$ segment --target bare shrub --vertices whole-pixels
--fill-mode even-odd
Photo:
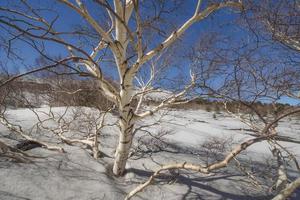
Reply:
[[[131,156],[137,157],[134,159],[137,159],[141,157],[148,156],[154,153],[158,153],[160,152],[167,151],[170,146],[165,137],[165,136],[169,136],[173,134],[174,133],[170,130],[161,129],[156,133],[152,133],[149,131],[145,131],[144,129],[144,135],[141,136],[137,138],[136,144],[134,146],[132,151],[131,152]]]
[[[112,103],[105,98],[101,93],[99,93],[95,82],[86,80],[87,81],[82,81],[69,79],[65,79],[65,80],[57,82],[60,84],[51,84],[52,86],[51,90],[48,94],[49,104],[52,106],[80,106],[100,108],[106,110],[112,107]]]
[[[217,137],[213,137],[213,136],[206,139],[203,142],[200,147],[200,150],[204,152],[205,158],[205,162],[207,166],[210,163],[219,161],[223,159],[224,153],[229,151],[233,143],[233,138],[231,137],[225,139],[223,138]]]
[[[211,106],[206,106],[205,109],[207,112],[211,112],[212,108],[211,110]]]

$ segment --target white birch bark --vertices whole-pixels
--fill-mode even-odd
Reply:
[[[119,97],[120,95],[119,108],[119,127],[120,131],[118,144],[116,150],[114,163],[113,167],[113,171],[114,175],[119,176],[124,174],[125,169],[128,156],[132,143],[134,122],[133,120],[134,112],[130,105],[133,93],[133,76],[129,73],[128,66],[126,59],[126,51],[128,44],[128,32],[126,27],[131,16],[133,9],[133,2],[130,0],[126,0],[124,7],[120,0],[114,0],[115,12],[119,17],[115,18],[116,39],[120,54],[115,54],[115,58],[118,68],[120,80],[120,90]]]
[[[128,157],[129,152],[131,147],[133,138],[134,118],[134,112],[132,107],[130,106],[131,98],[133,94],[133,90],[131,82],[131,80],[129,80],[130,82],[125,81],[125,86],[121,89],[120,96],[121,101],[120,102],[119,111],[120,115],[119,124],[120,132],[118,144],[115,155],[115,159],[113,169],[113,173],[118,176],[123,174],[125,170],[126,164]]]
[[[186,30],[190,28],[195,23],[204,19],[214,12],[225,7],[230,7],[242,9],[242,3],[234,1],[228,1],[221,3],[217,3],[210,5],[202,11],[200,9],[202,1],[198,0],[193,16],[187,20],[184,24],[171,34],[155,48],[143,54],[143,45],[141,31],[141,19],[139,15],[138,0],[128,0],[124,1],[118,0],[113,0],[114,10],[109,10],[109,15],[112,21],[112,29],[106,32],[102,26],[90,15],[87,8],[81,0],[76,0],[77,6],[67,0],[58,0],[74,10],[86,20],[99,34],[110,49],[114,56],[114,60],[117,67],[120,82],[119,87],[119,93],[104,79],[100,71],[93,67],[93,62],[84,63],[90,72],[99,79],[101,89],[104,95],[118,106],[120,119],[119,118],[120,134],[118,144],[115,155],[115,159],[113,168],[113,172],[117,177],[124,173],[129,152],[132,144],[135,121],[144,118],[165,107],[174,103],[186,94],[186,93],[194,84],[194,78],[192,78],[192,83],[185,88],[182,92],[172,95],[161,102],[161,104],[152,110],[137,115],[134,111],[139,110],[131,108],[131,103],[135,94],[134,93],[133,81],[140,68],[144,66],[143,64],[152,59],[170,46],[184,34]],[[128,61],[127,48],[130,41],[136,46],[137,60],[129,66]],[[137,33],[131,31],[128,25],[134,10],[137,23],[136,27]],[[104,46],[100,44],[94,50],[91,55],[91,59],[95,58],[98,50]],[[110,34],[114,28],[114,38]],[[140,107],[141,101],[138,107]]]

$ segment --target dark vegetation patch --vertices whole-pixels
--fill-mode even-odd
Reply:
[[[18,79],[0,88],[0,104],[15,108],[38,107],[42,105],[57,106],[80,106],[100,108],[100,109],[104,110],[112,107],[113,103],[106,99],[102,94],[97,85],[98,84],[96,80],[81,80],[63,77],[57,77],[53,78],[44,78]],[[194,99],[188,103],[170,106],[170,108],[176,109],[193,110],[203,110],[217,114],[228,111],[235,113],[253,113],[255,109],[264,116],[275,115],[281,111],[287,109],[294,107],[292,105],[279,103],[273,104],[264,103],[259,101],[255,102],[242,102],[228,101],[225,109],[224,102],[214,100],[207,98],[203,98],[199,97]],[[159,102],[152,100],[145,100],[144,104],[148,106],[154,106],[159,104]],[[137,104],[137,100],[133,100],[131,106],[135,106]],[[3,76],[0,77],[0,83],[6,80]],[[115,83],[111,80],[111,84],[115,85]]]

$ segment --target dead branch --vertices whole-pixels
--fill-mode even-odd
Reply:
[[[33,156],[26,153],[20,150],[7,145],[2,141],[0,139],[0,156],[1,156],[5,157],[10,158],[18,162],[27,163],[33,163],[32,158],[45,158],[43,157]]]
[[[277,195],[271,200],[285,200],[292,195],[295,190],[300,187],[300,177],[298,178],[294,181],[286,186],[283,190],[280,191],[278,195]]]
[[[206,166],[197,165],[189,163],[184,162],[175,164],[165,165],[156,171],[154,173],[146,182],[137,187],[133,190],[129,192],[125,199],[128,200],[130,199],[139,192],[140,192],[152,183],[156,177],[160,176],[161,173],[168,170],[178,169],[182,169],[194,171],[199,172],[204,174],[208,174],[213,171],[227,166],[231,160],[237,156],[240,153],[245,150],[250,146],[258,142],[272,138],[275,134],[272,134],[268,135],[255,138],[248,140],[237,146],[228,154],[227,155],[222,161],[214,163],[210,165]]]
[[[58,151],[60,152],[64,152],[64,149],[61,147],[55,146],[51,144],[46,143],[33,138],[28,135],[23,131],[21,126],[17,125],[15,125],[9,122],[4,116],[0,115],[0,123],[2,124],[6,127],[11,131],[17,134],[25,139],[29,141],[32,141],[39,144],[44,147],[50,150]]]

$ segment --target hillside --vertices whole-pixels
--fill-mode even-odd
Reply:
[[[127,193],[140,183],[144,182],[151,175],[152,171],[164,164],[185,161],[204,164],[219,160],[229,151],[232,145],[252,137],[247,135],[246,126],[237,120],[222,112],[213,117],[212,113],[201,110],[178,110],[174,109],[161,119],[161,124],[146,129],[150,132],[138,132],[127,168],[126,176],[117,179],[112,176],[110,170],[114,148],[117,141],[117,127],[106,127],[101,131],[100,149],[103,157],[97,160],[93,159],[89,151],[81,148],[77,145],[71,146],[61,143],[55,136],[48,132],[32,132],[33,136],[49,142],[55,143],[64,148],[67,153],[54,152],[39,147],[25,152],[32,155],[45,157],[42,159],[33,159],[35,163],[27,164],[11,162],[5,158],[0,158],[0,199],[28,199],[32,200],[45,199],[59,199],[63,200],[72,199],[90,200],[95,199],[109,199],[116,200],[123,199]],[[156,200],[165,199],[230,199],[234,200],[249,199],[269,199],[272,195],[270,180],[275,177],[276,161],[272,157],[267,143],[263,142],[254,145],[237,158],[238,162],[233,161],[226,169],[206,175],[182,170],[169,171],[171,173],[160,178],[156,185],[149,186],[146,190],[138,194],[134,199],[153,199],[153,193]],[[29,129],[37,119],[29,109],[18,109],[8,111],[9,119],[13,119],[17,123]],[[279,124],[280,134],[300,140],[300,126],[299,121],[293,118],[292,123],[296,129],[291,129],[284,121]],[[7,144],[15,145],[20,138],[16,137],[5,128],[0,126],[1,137]],[[279,142],[290,150],[300,159],[300,144],[285,142]],[[73,107],[65,117],[71,116],[74,110],[82,109],[86,112],[94,113],[88,108]],[[53,113],[64,113],[66,108],[62,107],[52,108]],[[139,125],[152,124],[157,117],[143,121]],[[299,172],[289,170],[289,176],[292,180]],[[47,113],[48,107],[37,109],[34,111]],[[110,114],[107,119],[111,123],[117,119]],[[248,171],[256,178],[247,177],[244,171]],[[295,200],[299,198],[299,191],[291,199]]]

